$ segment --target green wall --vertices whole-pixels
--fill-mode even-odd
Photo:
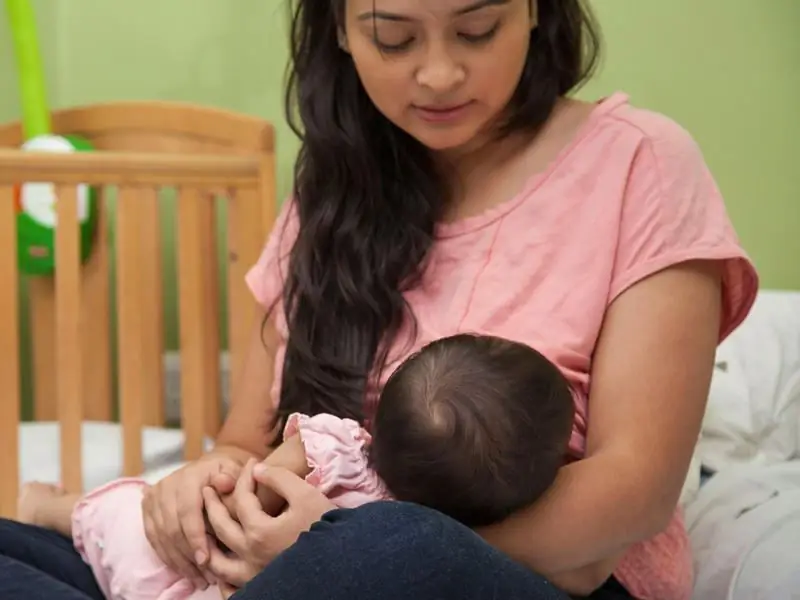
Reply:
[[[607,48],[604,70],[580,95],[590,98],[622,88],[630,93],[635,103],[667,113],[687,127],[700,142],[724,192],[738,231],[761,271],[765,286],[800,288],[800,271],[788,257],[800,256],[800,238],[793,229],[800,221],[800,203],[795,200],[800,184],[800,171],[793,161],[800,158],[800,123],[795,113],[800,92],[800,35],[800,1],[702,0],[639,1],[597,0],[593,2],[605,33]],[[264,116],[277,124],[279,156],[279,194],[287,193],[296,142],[283,121],[282,102],[287,8],[285,0],[85,0],[66,2],[33,0],[39,17],[52,104],[60,106],[119,99],[168,99],[206,103]],[[0,121],[19,115],[14,72],[4,15],[0,17]]]
[[[699,141],[723,191],[738,232],[756,262],[765,287],[800,288],[800,271],[795,262],[800,253],[800,202],[796,200],[800,184],[800,123],[795,112],[800,91],[800,35],[800,2],[793,0],[754,2],[747,0],[673,0],[667,1],[595,0],[594,4],[606,38],[606,57],[600,75],[580,93],[590,99],[623,88],[637,104],[664,112],[682,123]],[[258,115],[272,120],[277,127],[279,195],[287,194],[296,142],[283,121],[282,99],[286,50],[286,2],[282,0],[101,0],[35,0],[50,95],[54,107],[122,99],[164,99],[205,103]],[[15,75],[4,15],[0,15],[0,122],[19,116]],[[174,342],[174,326],[170,326],[169,339]]]

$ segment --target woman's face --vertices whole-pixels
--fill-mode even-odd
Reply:
[[[390,121],[433,150],[451,150],[465,146],[477,136],[490,130],[514,93],[524,66],[529,46],[530,32],[535,25],[535,3],[530,0],[346,0],[346,16],[342,43],[351,55],[363,85],[374,104]]]

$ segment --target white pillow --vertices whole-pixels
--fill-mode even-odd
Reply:
[[[743,324],[720,345],[701,437],[698,446],[698,455],[703,464],[717,471],[733,464],[773,464],[800,456],[800,292],[767,290],[760,293],[750,314]]]

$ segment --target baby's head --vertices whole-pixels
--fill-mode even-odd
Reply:
[[[486,525],[501,520],[516,510],[532,503],[553,483],[558,469],[563,463],[572,427],[574,408],[569,385],[557,367],[531,347],[494,337],[462,334],[442,339],[429,344],[399,367],[383,388],[373,427],[373,440],[370,452],[371,464],[396,499],[425,505],[438,510],[470,526]]]

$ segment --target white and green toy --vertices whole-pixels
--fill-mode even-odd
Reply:
[[[5,0],[17,59],[23,117],[22,122],[25,141],[21,148],[26,151],[41,152],[80,152],[93,150],[89,142],[75,135],[58,136],[51,132],[50,112],[47,106],[44,82],[33,11],[29,0]],[[19,268],[22,272],[31,275],[50,275],[55,270],[55,229],[57,225],[55,188],[50,182],[27,182],[16,188],[16,206]],[[86,185],[80,185],[77,190],[81,248],[81,257],[84,261],[90,254],[97,214],[97,190]]]

